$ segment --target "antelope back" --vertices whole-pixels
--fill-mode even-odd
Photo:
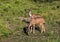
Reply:
[[[31,18],[30,21],[31,24],[38,24],[43,23],[41,24],[45,23],[45,20],[43,18]]]
[[[35,18],[42,18],[42,16],[38,14],[33,14],[32,16]]]

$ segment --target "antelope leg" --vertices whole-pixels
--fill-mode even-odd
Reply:
[[[35,25],[33,25],[33,35],[35,32]]]

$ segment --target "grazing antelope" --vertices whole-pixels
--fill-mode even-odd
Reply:
[[[39,14],[31,14],[31,11],[29,11],[29,16],[30,16],[30,23],[28,27],[27,32],[28,32],[28,34],[33,31],[33,33],[35,33],[35,25],[37,25],[38,24],[39,26],[41,26],[41,34],[42,32],[45,32],[45,27],[44,24],[45,24],[45,21],[42,16],[39,15]],[[31,26],[33,26],[31,27]],[[32,29],[30,30],[30,29]],[[32,27],[33,27],[33,28]]]

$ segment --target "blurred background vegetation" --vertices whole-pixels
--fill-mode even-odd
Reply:
[[[24,42],[60,42],[60,0],[0,0],[0,42],[21,42],[19,41]],[[46,32],[41,34],[40,32],[36,30],[36,34],[34,35],[29,36],[24,33],[23,29],[27,24],[28,26],[28,24],[22,21],[17,19],[19,16],[26,17],[28,17],[28,15],[25,11],[25,9],[31,9],[32,11],[32,13],[40,13],[40,15],[42,15],[46,22],[45,27],[46,25]]]

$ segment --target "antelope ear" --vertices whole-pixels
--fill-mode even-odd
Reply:
[[[24,9],[24,11],[31,11],[31,9]]]
[[[26,9],[23,10],[26,11]]]
[[[29,9],[25,9],[23,10],[27,13],[29,13]]]
[[[25,12],[28,13],[27,9],[24,9]]]

